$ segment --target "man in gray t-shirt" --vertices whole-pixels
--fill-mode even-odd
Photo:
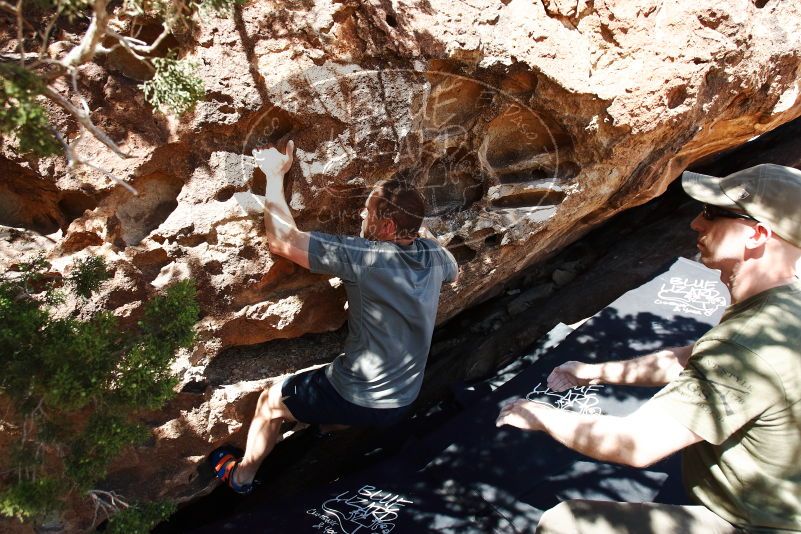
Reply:
[[[434,326],[441,283],[455,280],[457,268],[449,253],[433,240],[418,238],[405,245],[385,240],[378,241],[355,237],[335,236],[312,232],[309,249],[309,264],[312,272],[334,275],[344,280],[347,293],[349,334],[342,354],[326,367],[326,375],[336,392],[351,403],[368,408],[398,408],[410,405],[419,393]]]
[[[284,154],[273,148],[253,152],[256,160],[268,179],[264,209],[265,228],[271,251],[315,272],[336,276],[344,282],[348,299],[348,335],[343,352],[328,366],[294,375],[261,393],[248,434],[246,450],[242,456],[236,449],[225,446],[212,451],[209,459],[217,476],[238,493],[249,493],[258,467],[276,444],[283,420],[327,425],[386,426],[400,420],[419,393],[435,321],[441,284],[457,280],[458,268],[453,256],[435,240],[417,237],[424,214],[423,196],[406,182],[397,179],[381,182],[375,186],[361,211],[362,225],[360,237],[340,236],[298,230],[286,203],[283,188],[283,177],[292,164],[294,144],[290,140]]]

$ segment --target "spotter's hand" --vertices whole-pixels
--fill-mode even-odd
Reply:
[[[506,404],[502,408],[496,421],[496,427],[508,425],[527,430],[540,431],[544,429],[542,423],[537,415],[540,410],[551,410],[555,408],[547,404],[523,399],[517,399]]]
[[[593,367],[588,364],[576,361],[568,361],[554,368],[547,379],[547,386],[558,393],[574,387],[578,387],[599,384],[600,380],[592,371]]]

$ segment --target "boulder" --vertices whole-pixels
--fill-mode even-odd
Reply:
[[[0,186],[0,224],[18,229],[2,231],[0,266],[10,269],[39,245],[64,270],[75,255],[101,252],[114,260],[116,274],[96,304],[133,319],[142,301],[176,280],[190,276],[197,284],[202,311],[198,346],[175,360],[183,392],[153,420],[154,442],[120,459],[110,473],[107,485],[132,498],[187,500],[213,487],[193,474],[208,451],[223,441],[241,441],[258,392],[276,378],[312,363],[285,358],[264,367],[263,376],[208,380],[216,358],[238,347],[338,330],[347,318],[340,281],[314,275],[270,254],[259,219],[244,214],[233,197],[239,191],[264,193],[265,178],[250,156],[252,148],[293,138],[297,147],[295,164],[286,178],[287,197],[300,228],[335,233],[358,233],[358,211],[374,182],[408,168],[428,201],[426,224],[459,259],[460,283],[442,291],[439,323],[501,291],[509,278],[553,255],[617,213],[659,196],[687,165],[769,131],[801,114],[801,6],[795,2],[736,0],[723,7],[711,0],[617,2],[497,0],[299,1],[252,2],[237,8],[231,17],[206,21],[193,36],[180,36],[181,44],[200,64],[207,95],[191,114],[180,118],[147,115],[124,58],[117,58],[108,72],[94,64],[81,69],[95,118],[132,157],[120,159],[85,135],[75,148],[137,190],[136,196],[93,169],[68,173],[61,157],[33,161],[0,144],[0,162],[6,178]],[[551,290],[522,294],[512,308],[519,311]],[[553,275],[556,286],[567,283],[574,274],[568,269]],[[338,341],[325,348],[323,361],[336,355]],[[56,125],[75,128],[68,118],[55,115]],[[44,241],[31,232],[56,233]]]

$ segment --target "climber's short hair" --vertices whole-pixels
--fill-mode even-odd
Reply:
[[[396,226],[396,237],[410,239],[417,236],[425,214],[425,200],[413,183],[408,173],[399,173],[389,179],[378,182],[373,189],[378,198],[376,202],[376,215],[380,218],[387,218],[393,220]]]

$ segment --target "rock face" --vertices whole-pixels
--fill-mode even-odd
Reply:
[[[740,0],[726,3],[693,0],[628,2],[385,0],[295,0],[284,2],[250,2],[228,18],[209,19],[194,35],[175,35],[176,42],[199,63],[208,94],[191,115],[177,119],[149,115],[128,69],[119,57],[82,68],[82,87],[97,122],[133,157],[120,160],[87,135],[77,145],[95,164],[128,181],[139,192],[136,197],[97,172],[67,173],[62,159],[28,160],[1,146],[0,223],[4,226],[0,262],[5,269],[33,249],[46,249],[56,270],[65,271],[73,259],[90,253],[105,255],[118,271],[93,303],[133,322],[144,298],[179,278],[192,277],[198,285],[203,314],[198,347],[175,361],[184,392],[152,421],[156,440],[117,463],[108,482],[128,497],[188,499],[208,489],[195,472],[207,452],[222,440],[241,440],[258,391],[274,377],[332,358],[339,338],[319,351],[302,344],[256,362],[241,362],[250,372],[209,378],[221,355],[230,360],[239,346],[337,330],[345,322],[344,292],[338,281],[313,275],[269,253],[260,222],[243,214],[233,195],[240,191],[264,192],[265,178],[249,155],[254,147],[292,137],[297,145],[296,162],[287,177],[288,199],[301,229],[356,234],[358,211],[372,184],[398,170],[410,169],[429,202],[426,224],[455,254],[463,270],[457,287],[445,288],[440,305],[440,322],[495,293],[516,272],[542,260],[616,213],[657,196],[693,161],[742,143],[801,114],[801,7],[795,2]],[[76,127],[56,113],[53,120],[67,131]]]

